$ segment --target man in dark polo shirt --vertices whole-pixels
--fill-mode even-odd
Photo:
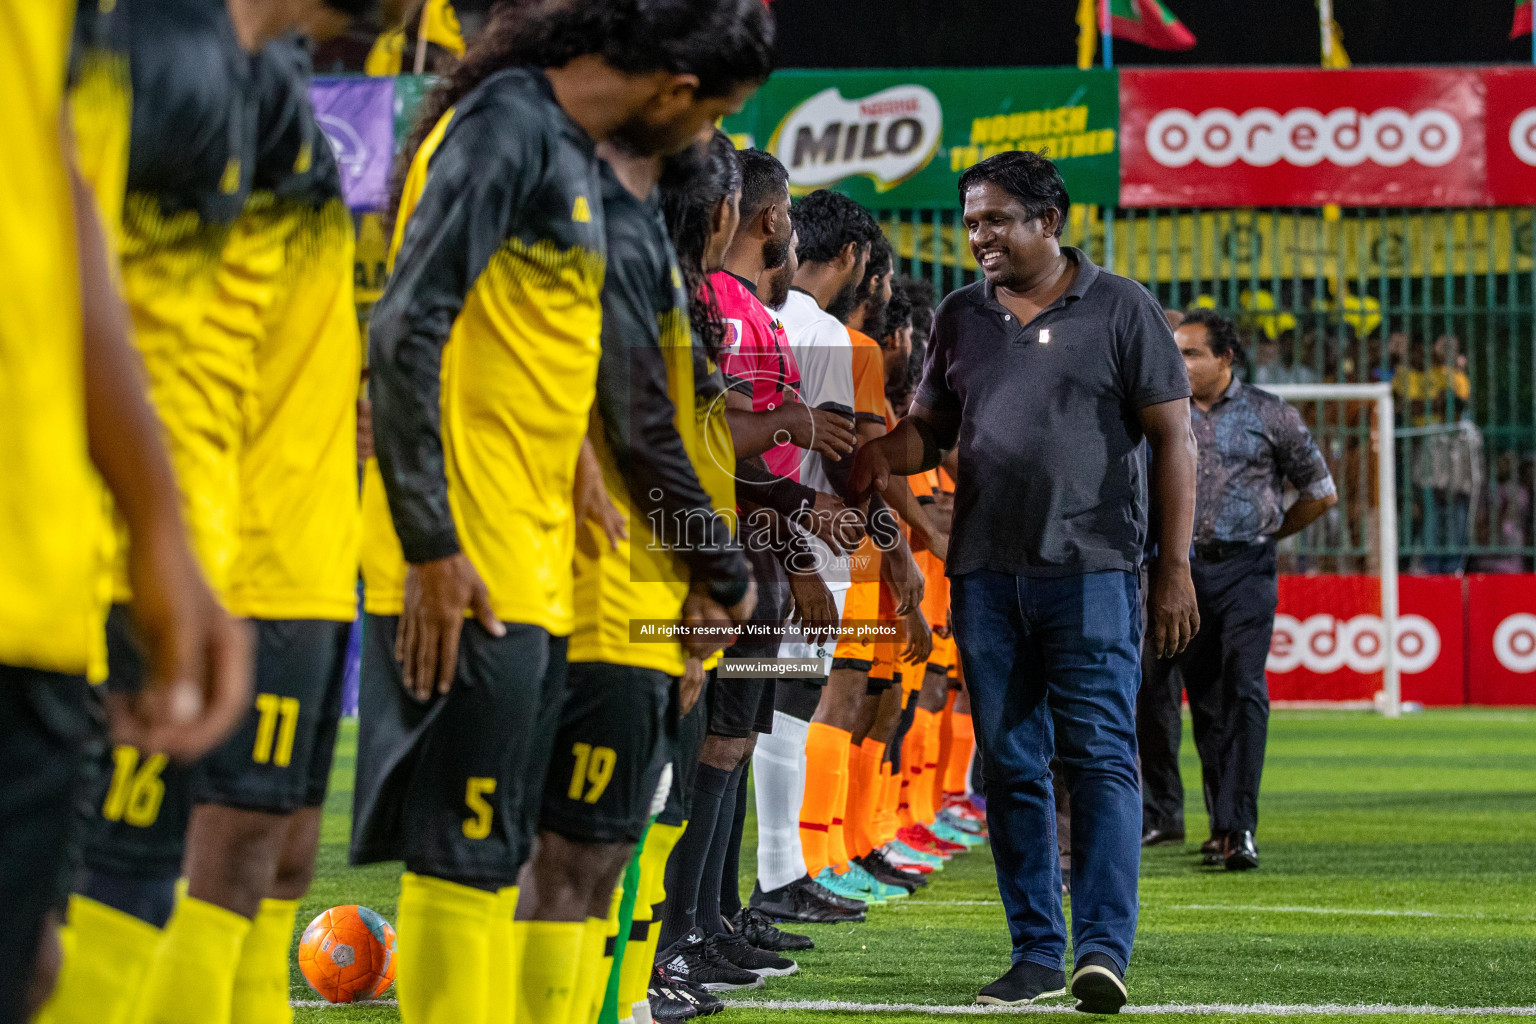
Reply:
[[[1177,660],[1147,660],[1140,730],[1146,787],[1144,820],[1149,832],[1183,825],[1182,790],[1177,764],[1180,733],[1178,675],[1188,693],[1211,831],[1204,862],[1234,870],[1255,869],[1258,795],[1266,747],[1269,705],[1265,672],[1277,602],[1276,541],[1301,531],[1338,501],[1326,462],[1296,409],[1277,397],[1239,382],[1231,371],[1240,346],[1234,324],[1208,309],[1191,312],[1174,333],[1193,389],[1193,428],[1198,444],[1198,479],[1192,574],[1204,629]],[[1298,492],[1287,508],[1286,485]]]
[[[1018,1006],[1064,992],[1066,943],[1050,760],[1060,758],[1072,805],[1074,994],[1079,1010],[1114,1013],[1127,999],[1123,980],[1136,927],[1141,807],[1136,764],[1135,713],[1142,625],[1138,573],[1146,538],[1149,489],[1160,527],[1159,546],[1167,552],[1188,552],[1194,509],[1195,448],[1190,429],[1187,375],[1159,305],[1144,287],[1096,267],[1081,251],[1058,242],[1070,202],[1055,166],[1035,153],[1008,152],[983,161],[960,177],[968,239],[985,279],[949,295],[936,314],[921,384],[910,414],[888,435],[859,449],[853,469],[854,486],[883,486],[890,474],[911,474],[938,465],[943,450],[959,446],[959,471],[949,558],[954,626],[984,758],[988,819],[1013,945],[1013,968],[979,995],[979,1002]],[[1162,559],[1151,577],[1147,641],[1166,657],[1183,649],[1199,627],[1187,556]],[[1148,481],[1145,441],[1157,467]]]

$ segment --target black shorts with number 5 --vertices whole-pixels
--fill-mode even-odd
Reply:
[[[642,837],[664,768],[672,756],[676,741],[676,679],[658,670],[594,662],[572,662],[568,669],[567,697],[545,782],[540,828],[579,842],[596,843],[636,842]]]
[[[254,704],[242,726],[199,764],[193,784],[193,801],[277,814],[323,804],[332,762],[339,719],[351,623],[319,620],[255,620],[257,643]]]
[[[558,726],[565,689],[565,641],[536,626],[508,622],[506,636],[495,638],[472,620],[463,625],[455,677],[449,692],[422,702],[406,692],[394,653],[398,616],[365,616],[359,703],[360,717],[350,857],[353,865],[402,859],[409,871],[483,888],[511,886],[529,853],[553,737]]]

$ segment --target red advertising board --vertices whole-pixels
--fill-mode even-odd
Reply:
[[[1279,603],[1267,669],[1272,700],[1347,701],[1371,700],[1380,687],[1383,652],[1379,579],[1365,576],[1282,576],[1279,581]],[[1403,577],[1399,583],[1398,650],[1403,699],[1430,705],[1458,705],[1464,703],[1462,581],[1455,577]]]
[[[1120,75],[1121,133],[1121,204],[1128,206],[1364,205],[1445,206],[1486,204],[1483,80],[1478,70],[1407,68],[1334,71],[1291,69],[1123,70]]]
[[[1536,705],[1536,575],[1477,575],[1468,578],[1468,613],[1470,649],[1468,690],[1469,703],[1495,705]]]
[[[1536,205],[1536,68],[1511,68],[1486,69],[1480,72],[1485,86],[1486,124],[1487,201],[1495,205]]]

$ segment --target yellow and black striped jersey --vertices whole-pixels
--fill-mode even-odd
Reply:
[[[212,316],[235,344],[245,335],[253,352],[253,379],[244,408],[245,427],[240,458],[239,546],[228,589],[231,612],[251,618],[349,620],[355,616],[359,521],[356,464],[356,399],[361,363],[361,342],[353,292],[354,230],[334,156],[316,120],[308,95],[310,65],[307,51],[295,40],[272,43],[260,55],[256,72],[260,111],[253,193],[226,249]]]
[[[116,219],[124,292],[132,317],[135,341],[147,369],[150,397],[163,424],[183,497],[190,538],[205,572],[216,589],[225,593],[238,538],[238,456],[243,430],[242,409],[253,375],[248,347],[234,348],[207,324],[224,246],[249,194],[254,158],[256,94],[252,84],[253,58],[240,48],[224,4],[205,0],[118,0],[82,22],[82,46],[72,104],[84,162],[105,217]],[[116,596],[126,597],[126,578],[119,572]],[[114,147],[128,146],[126,160]]]
[[[575,566],[576,624],[568,649],[568,659],[651,668],[678,675],[684,670],[684,655],[679,643],[631,642],[631,620],[677,620],[689,583],[717,584],[744,592],[751,571],[735,543],[730,512],[722,515],[704,486],[683,434],[693,432],[698,419],[691,373],[684,380],[670,370],[681,361],[691,361],[692,340],[687,298],[655,193],[642,202],[604,166],[603,195],[608,267],[602,293],[603,322],[596,405],[601,428],[592,437],[610,497],[628,523],[629,535],[615,550],[595,523],[578,523]]]
[[[102,645],[101,564],[106,533],[99,486],[89,462],[86,433],[81,297],[73,206],[61,128],[75,0],[28,0],[0,5],[0,93],[6,104],[6,159],[0,162],[0,432],[0,629],[0,664],[74,673],[83,673]]]
[[[463,551],[485,579],[496,615],[565,635],[573,628],[574,468],[593,402],[599,350],[604,251],[601,193],[593,142],[560,108],[545,76],[534,68],[512,68],[493,75],[463,99],[414,158],[413,181],[398,215],[403,220],[392,274],[371,321],[369,363],[379,484],[387,498],[387,519],[377,494],[364,500],[364,571],[370,612],[399,612],[405,567],[398,555],[417,563]]]

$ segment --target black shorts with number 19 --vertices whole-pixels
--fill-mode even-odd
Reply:
[[[401,859],[410,871],[481,888],[510,887],[530,852],[552,743],[559,723],[565,690],[566,642],[531,624],[508,623],[505,637],[495,638],[472,620],[464,624],[455,676],[449,692],[422,702],[406,692],[394,653],[398,616],[365,616],[359,703],[360,718],[350,857],[354,865]]]
[[[568,668],[568,693],[545,782],[540,828],[580,843],[636,843],[643,834],[665,765],[671,760],[677,740],[676,679],[659,670],[595,662],[573,662]]]

